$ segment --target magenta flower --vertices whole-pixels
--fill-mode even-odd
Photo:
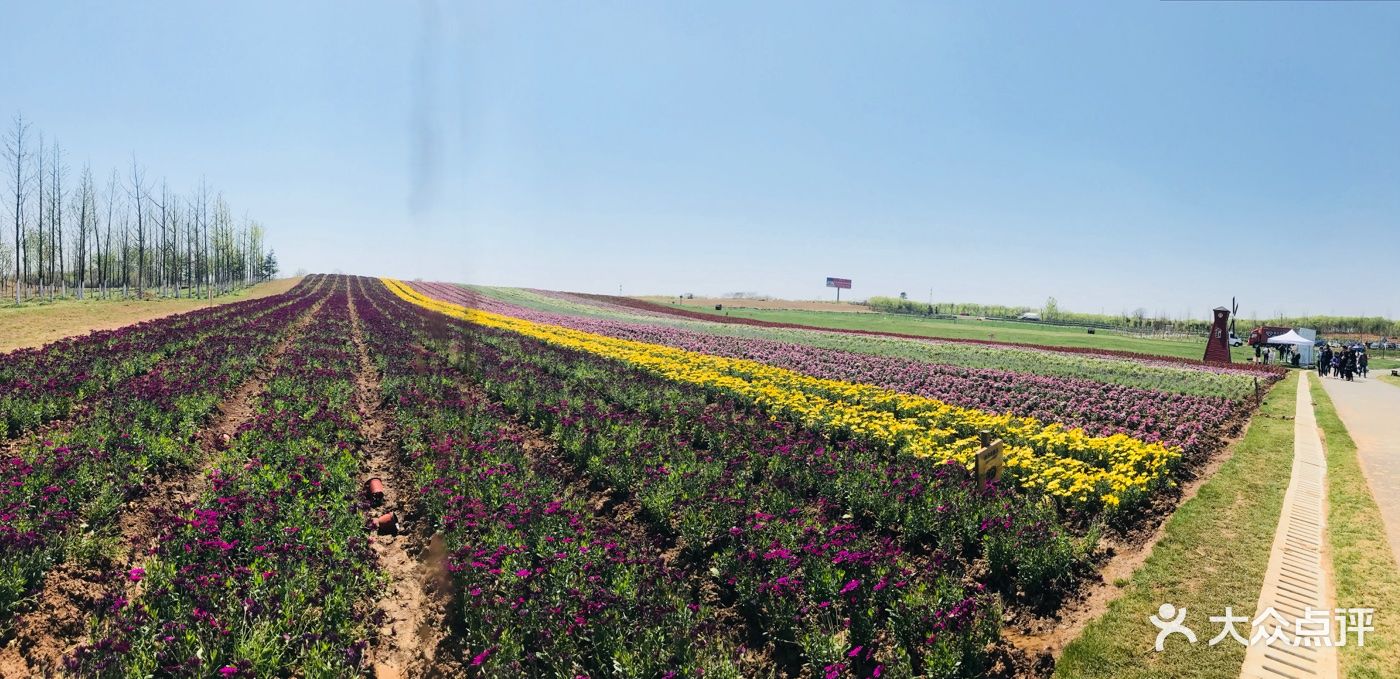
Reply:
[[[143,568],[137,567],[129,570],[128,575],[128,580],[132,582],[139,582],[143,577],[145,572]]]

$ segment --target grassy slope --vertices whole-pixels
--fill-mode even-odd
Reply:
[[[1400,639],[1395,638],[1400,626],[1400,573],[1385,538],[1382,520],[1359,465],[1356,449],[1323,386],[1315,380],[1311,390],[1319,425],[1324,435],[1328,461],[1329,537],[1338,607],[1367,607],[1376,609],[1375,632],[1367,635],[1366,646],[1359,647],[1352,643],[1340,649],[1341,676],[1349,678],[1393,677],[1400,673]]]
[[[1146,339],[1099,331],[1092,335],[1079,328],[1001,321],[928,319],[915,316],[877,313],[863,314],[790,310],[733,309],[726,312],[731,316],[832,328],[887,331],[934,337],[986,340],[1068,347],[1083,347],[1200,359],[1204,350],[1203,342],[1198,340]],[[1233,349],[1234,361],[1243,362],[1252,356],[1252,350],[1243,347]],[[726,311],[716,312],[711,308],[685,307],[722,316]]]
[[[1056,677],[1144,678],[1149,677],[1238,677],[1246,648],[1234,641],[1211,647],[1206,643],[1219,632],[1207,617],[1222,614],[1228,605],[1239,615],[1254,615],[1291,469],[1293,449],[1293,421],[1278,418],[1294,414],[1298,375],[1294,372],[1274,387],[1231,456],[1205,485],[1166,522],[1165,534],[1144,566],[1131,577],[1122,595],[1066,649],[1056,669]],[[1147,620],[1163,602],[1189,609],[1186,624],[1198,634],[1198,644],[1190,645],[1176,634],[1161,654],[1152,649],[1158,629]]]
[[[51,302],[32,302],[19,306],[10,305],[0,308],[0,353],[18,348],[39,346],[65,337],[102,329],[110,329],[203,307],[211,303],[201,299],[159,299],[136,301],[86,299],[82,301],[67,299]],[[264,282],[231,294],[214,298],[214,305],[274,295],[287,291],[302,279],[298,277]]]

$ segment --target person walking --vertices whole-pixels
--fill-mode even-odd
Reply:
[[[1361,352],[1358,358],[1358,364],[1360,375],[1364,378],[1368,377],[1369,369],[1368,363],[1369,363],[1367,354],[1365,352]]]
[[[1318,364],[1319,373],[1321,377],[1325,377],[1329,376],[1333,354],[1329,345],[1324,345],[1320,357]]]

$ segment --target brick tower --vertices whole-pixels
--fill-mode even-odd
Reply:
[[[1231,353],[1228,341],[1228,323],[1230,315],[1230,310],[1223,307],[1219,307],[1213,310],[1214,322],[1208,340],[1203,360],[1207,362],[1231,363]]]

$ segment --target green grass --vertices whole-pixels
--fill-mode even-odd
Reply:
[[[907,315],[879,313],[853,313],[795,310],[730,309],[717,312],[709,307],[692,307],[685,308],[713,314],[830,328],[895,332],[938,338],[969,339],[1137,352],[1148,354],[1200,359],[1204,352],[1204,339],[1164,339],[1142,338],[1101,330],[1089,335],[1085,328],[1045,325],[1023,322],[964,319],[933,319]],[[1253,354],[1247,346],[1232,349],[1233,359],[1237,362],[1247,361]]]
[[[1400,666],[1400,639],[1395,638],[1400,626],[1400,573],[1387,543],[1381,517],[1359,464],[1356,447],[1345,428],[1323,386],[1315,380],[1311,389],[1319,426],[1324,436],[1328,465],[1328,534],[1338,607],[1374,607],[1376,632],[1367,635],[1365,647],[1358,647],[1353,642],[1339,649],[1341,676],[1351,678],[1394,677]]]
[[[1283,500],[1290,479],[1293,450],[1293,421],[1279,418],[1294,415],[1298,374],[1294,372],[1275,386],[1232,454],[1192,500],[1182,505],[1167,521],[1164,535],[1143,567],[1133,574],[1120,598],[1067,647],[1056,668],[1055,676],[1065,678],[1111,678],[1238,677],[1246,649],[1234,640],[1211,647],[1206,643],[1219,632],[1207,617],[1222,614],[1227,605],[1238,615],[1254,615]],[[1148,621],[1163,602],[1188,608],[1187,625],[1197,633],[1198,643],[1192,646],[1176,634],[1163,652],[1158,654],[1153,647],[1158,629]]]
[[[1400,357],[1396,357],[1395,352],[1386,352],[1378,355],[1373,354],[1368,360],[1370,370],[1377,371],[1381,370],[1388,371],[1391,369],[1400,368]]]

